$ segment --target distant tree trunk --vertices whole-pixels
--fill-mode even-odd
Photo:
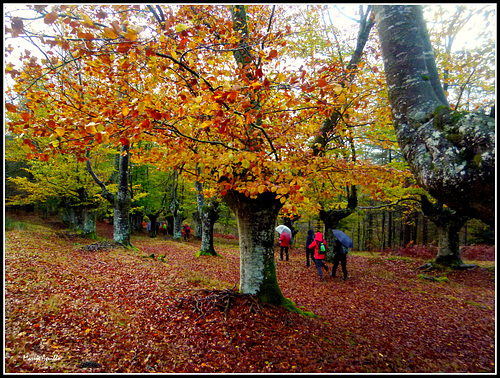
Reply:
[[[428,244],[428,226],[427,217],[424,216],[422,220],[422,243],[424,246]]]
[[[418,184],[439,201],[466,216],[480,219],[491,226],[495,223],[495,119],[481,114],[453,111],[449,106],[439,78],[428,33],[423,15],[422,6],[408,5],[375,5],[374,12],[383,56],[388,92],[392,113],[393,124],[400,147]]]
[[[467,220],[468,218],[460,215],[453,210],[444,207],[442,203],[432,204],[427,196],[421,195],[422,206],[422,210],[427,217],[435,224],[438,230],[439,244],[438,253],[436,257],[435,262],[439,264],[452,267],[462,265],[463,263],[460,257],[460,237],[459,232]]]
[[[130,239],[130,225],[129,216],[131,205],[131,200],[128,187],[128,176],[129,154],[129,146],[122,146],[122,152],[120,155],[119,172],[118,189],[114,203],[114,233],[113,235],[114,241],[126,247],[131,246]]]
[[[282,218],[283,224],[289,228],[292,232],[290,243],[290,247],[292,247],[294,245],[295,235],[296,235],[298,231],[294,226],[296,221],[297,222],[300,218],[300,216],[295,216],[291,217],[284,217]]]
[[[149,233],[149,236],[153,238],[157,236],[158,231],[156,227],[156,224],[160,215],[164,208],[162,206],[162,208],[158,210],[155,212],[149,212],[146,214],[149,220],[151,225]]]
[[[63,199],[63,222],[68,224],[75,230],[79,231],[85,236],[95,237],[96,231],[96,226],[95,205],[89,203],[88,194],[85,188],[82,187],[77,190],[78,195],[78,199],[70,198]]]
[[[173,181],[172,188],[172,200],[170,204],[170,210],[173,216],[173,240],[181,240],[182,232],[182,223],[183,219],[182,216],[182,212],[180,209],[180,204],[178,200],[178,180],[179,174],[177,169],[174,169]]]
[[[211,199],[207,205],[203,192],[202,184],[195,180],[195,182],[198,210],[198,215],[200,219],[201,229],[201,245],[199,254],[216,256],[217,254],[214,247],[213,232],[215,223],[219,218],[219,204],[215,199]]]
[[[276,275],[274,251],[274,227],[282,204],[276,197],[276,193],[266,192],[257,195],[257,198],[253,199],[235,191],[228,191],[224,198],[236,217],[238,226],[240,255],[240,292],[244,294],[255,294],[264,302],[281,305],[284,303],[285,299],[280,289]]]
[[[357,191],[356,186],[351,186],[353,187],[347,188],[348,194],[348,203],[346,208],[342,209],[320,210],[319,215],[324,224],[324,234],[323,236],[326,241],[327,245],[327,251],[325,260],[328,262],[332,262],[334,253],[333,252],[334,241],[335,239],[332,230],[337,228],[340,221],[345,218],[352,214],[355,210],[357,206]]]
[[[131,202],[128,186],[128,174],[129,152],[129,146],[123,146],[119,155],[118,180],[118,190],[116,195],[114,195],[109,191],[104,183],[97,177],[92,168],[89,160],[88,159],[86,168],[93,178],[96,183],[100,186],[102,190],[101,194],[107,201],[113,205],[113,211],[114,229],[113,238],[115,242],[127,247],[131,246],[130,239],[130,226],[129,217]]]

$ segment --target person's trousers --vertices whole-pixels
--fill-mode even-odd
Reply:
[[[286,256],[286,261],[289,261],[289,247],[281,246],[280,251],[280,259],[283,260],[283,252],[285,252]]]
[[[323,275],[322,268],[324,267],[326,271],[327,268],[322,259],[315,259],[314,261],[316,265],[318,273],[321,279],[322,277],[323,279]]]
[[[310,259],[314,264],[315,259],[314,258],[314,249],[306,249],[306,265],[309,266],[310,266]]]
[[[337,268],[340,262],[344,278],[346,280],[348,276],[347,272],[346,263],[346,259],[347,255],[342,253],[336,253],[333,260],[332,277],[334,277],[336,273]]]

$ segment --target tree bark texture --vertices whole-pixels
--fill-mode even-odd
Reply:
[[[459,232],[469,218],[462,216],[449,208],[444,207],[442,203],[433,204],[426,196],[422,195],[421,200],[423,213],[428,218],[436,225],[438,232],[438,253],[436,257],[435,262],[442,265],[453,266],[462,265],[463,263],[460,257],[460,237]]]
[[[169,209],[173,216],[173,240],[181,240],[182,234],[182,225],[183,217],[182,212],[180,208],[180,204],[178,200],[178,183],[179,173],[177,169],[174,169],[172,189],[172,200],[170,204]]]
[[[131,200],[128,185],[129,148],[128,146],[123,146],[119,162],[119,171],[118,188],[114,203],[114,233],[113,235],[114,241],[126,247],[131,245],[130,242],[130,220],[129,220],[131,204]]]
[[[441,85],[423,15],[421,6],[409,5],[378,5],[373,7],[381,45],[394,126],[398,142],[414,176],[418,184],[438,200],[465,215],[483,220],[486,224],[493,225],[495,220],[495,120],[487,115],[454,111],[449,106]]]
[[[253,199],[235,191],[228,191],[224,198],[236,217],[238,226],[240,255],[240,292],[244,294],[255,294],[264,302],[281,305],[285,300],[278,284],[276,275],[274,251],[274,229],[279,211],[282,206],[281,202],[277,199],[275,193],[265,192]]]
[[[94,180],[102,189],[101,196],[113,205],[113,217],[114,229],[113,238],[115,242],[121,244],[126,247],[131,246],[130,241],[130,216],[131,200],[128,187],[129,146],[123,146],[118,158],[118,190],[116,195],[112,194],[107,188],[105,184],[99,179],[93,170],[89,160],[87,160],[86,168]]]
[[[203,255],[209,255],[216,256],[217,254],[214,247],[213,234],[214,226],[219,217],[219,205],[217,201],[212,198],[207,205],[203,192],[203,188],[201,183],[195,180],[196,195],[197,199],[198,211],[201,227],[201,242],[200,253]]]

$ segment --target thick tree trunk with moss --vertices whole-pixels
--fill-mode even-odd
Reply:
[[[453,267],[461,266],[463,263],[460,257],[460,241],[459,232],[468,219],[468,218],[460,215],[450,208],[444,207],[442,203],[431,203],[427,196],[423,195],[421,197],[422,210],[425,216],[431,220],[436,226],[438,230],[439,245],[438,249],[438,253],[435,260],[437,264]]]
[[[274,229],[279,211],[283,204],[276,198],[276,194],[271,192],[264,192],[253,199],[234,191],[228,191],[224,198],[236,217],[239,231],[240,265],[240,292],[244,294],[255,294],[264,302],[281,305],[286,302],[278,284],[275,267],[274,246]]]
[[[454,111],[450,108],[440,82],[421,6],[403,5],[377,6],[373,7],[380,40],[393,119],[393,124],[400,147],[418,184],[425,189],[436,199],[467,216],[480,219],[492,226],[495,221],[495,120],[487,115]]]

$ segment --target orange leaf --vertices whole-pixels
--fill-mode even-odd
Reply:
[[[277,50],[273,50],[269,53],[268,58],[271,59],[275,58],[279,55],[278,54]]]
[[[117,38],[118,35],[115,32],[112,28],[105,28],[104,31],[104,36],[112,39]]]
[[[54,23],[59,16],[57,15],[59,14],[52,12],[54,13],[49,13],[45,15],[44,19],[44,23],[49,25],[50,24]]]
[[[318,81],[318,87],[324,87],[328,84],[327,82],[324,78],[320,78]]]
[[[130,111],[128,107],[124,106],[122,109],[122,114],[126,117],[129,113]]]
[[[17,107],[15,105],[8,103],[5,104],[7,111],[15,113],[17,113]]]

